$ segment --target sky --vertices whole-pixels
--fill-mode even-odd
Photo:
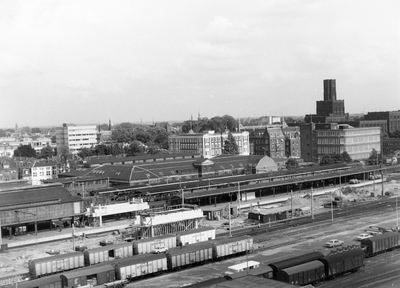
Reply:
[[[400,0],[315,0],[311,1],[265,0],[204,0],[200,1],[152,0],[141,1],[101,0],[47,0],[1,0],[0,5],[0,128],[56,126],[63,123],[90,124],[132,122],[137,123],[186,120],[192,118],[230,115],[234,117],[299,116],[316,112],[316,101],[323,100],[323,79],[336,79],[337,99],[344,99],[346,113],[366,113],[370,111],[400,111]]]

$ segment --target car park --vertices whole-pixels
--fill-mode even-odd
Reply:
[[[326,248],[327,247],[330,248],[334,247],[343,246],[344,242],[344,241],[337,239],[332,239],[325,243]]]
[[[366,233],[362,233],[356,237],[356,240],[359,241],[369,238],[373,237],[373,235]]]

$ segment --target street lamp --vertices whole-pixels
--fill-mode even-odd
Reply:
[[[342,198],[341,183],[341,171],[337,171],[339,172],[339,185],[340,197],[340,201]]]
[[[333,209],[333,203],[332,194],[333,190],[330,191],[331,195],[331,213],[332,223],[333,221],[333,216],[334,218]]]

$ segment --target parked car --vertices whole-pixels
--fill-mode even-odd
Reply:
[[[329,241],[325,243],[325,246],[329,248],[340,246],[343,246],[344,242],[344,241],[336,239],[333,239],[329,240]]]
[[[366,233],[362,233],[356,237],[356,240],[359,241],[369,238],[373,237],[373,235]]]
[[[351,184],[357,184],[361,182],[362,181],[360,181],[357,179],[352,179],[348,182]]]
[[[164,246],[159,246],[157,247],[156,247],[153,249],[153,253],[157,254],[162,253],[164,253],[168,251],[168,248]]]

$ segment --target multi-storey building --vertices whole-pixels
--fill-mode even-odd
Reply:
[[[206,158],[211,158],[223,154],[224,143],[228,136],[228,132],[220,133],[215,133],[215,131],[209,131],[206,133],[195,133],[191,130],[188,134],[175,135],[171,135],[168,137],[169,145],[169,151],[173,153],[192,153],[199,154]],[[249,132],[237,132],[232,134],[235,139],[240,155],[249,155]]]
[[[340,154],[346,151],[353,160],[361,160],[368,159],[372,150],[375,149],[379,155],[381,152],[381,127],[355,128],[348,125],[322,124],[317,124],[316,127],[317,151],[317,156],[319,160],[326,154],[334,154],[332,153]]]
[[[62,127],[56,127],[56,137],[57,149],[58,151],[64,147],[68,147],[70,154],[77,154],[83,148],[89,148],[94,147],[97,143],[97,132],[96,125],[84,125],[66,124],[64,123]]]
[[[265,126],[254,126],[252,131],[250,133],[250,149],[252,155],[265,155],[274,158],[300,157],[301,153],[300,148],[300,132],[298,127],[284,127],[284,129],[282,125],[269,125]]]
[[[380,127],[383,134],[388,134],[387,120],[362,120],[360,121],[359,122],[359,127],[363,128],[366,127]]]
[[[306,162],[318,162],[317,153],[317,141],[315,127],[316,123],[310,122],[312,123],[304,123],[300,125],[300,132],[301,136],[300,140],[301,154],[302,159]]]
[[[57,166],[57,162],[50,160],[52,161],[35,161],[32,166],[31,170],[32,170],[31,176],[32,178],[31,179],[32,185],[38,185],[42,184],[42,180],[46,180],[51,179],[56,176],[56,172],[55,170]]]
[[[387,121],[387,125],[388,133],[393,133],[396,131],[400,131],[400,110],[398,111],[387,111],[369,112],[365,115],[364,116],[365,120],[383,120]]]
[[[301,158],[301,140],[300,134],[299,127],[285,127],[282,129],[285,136],[285,156],[288,157]]]

